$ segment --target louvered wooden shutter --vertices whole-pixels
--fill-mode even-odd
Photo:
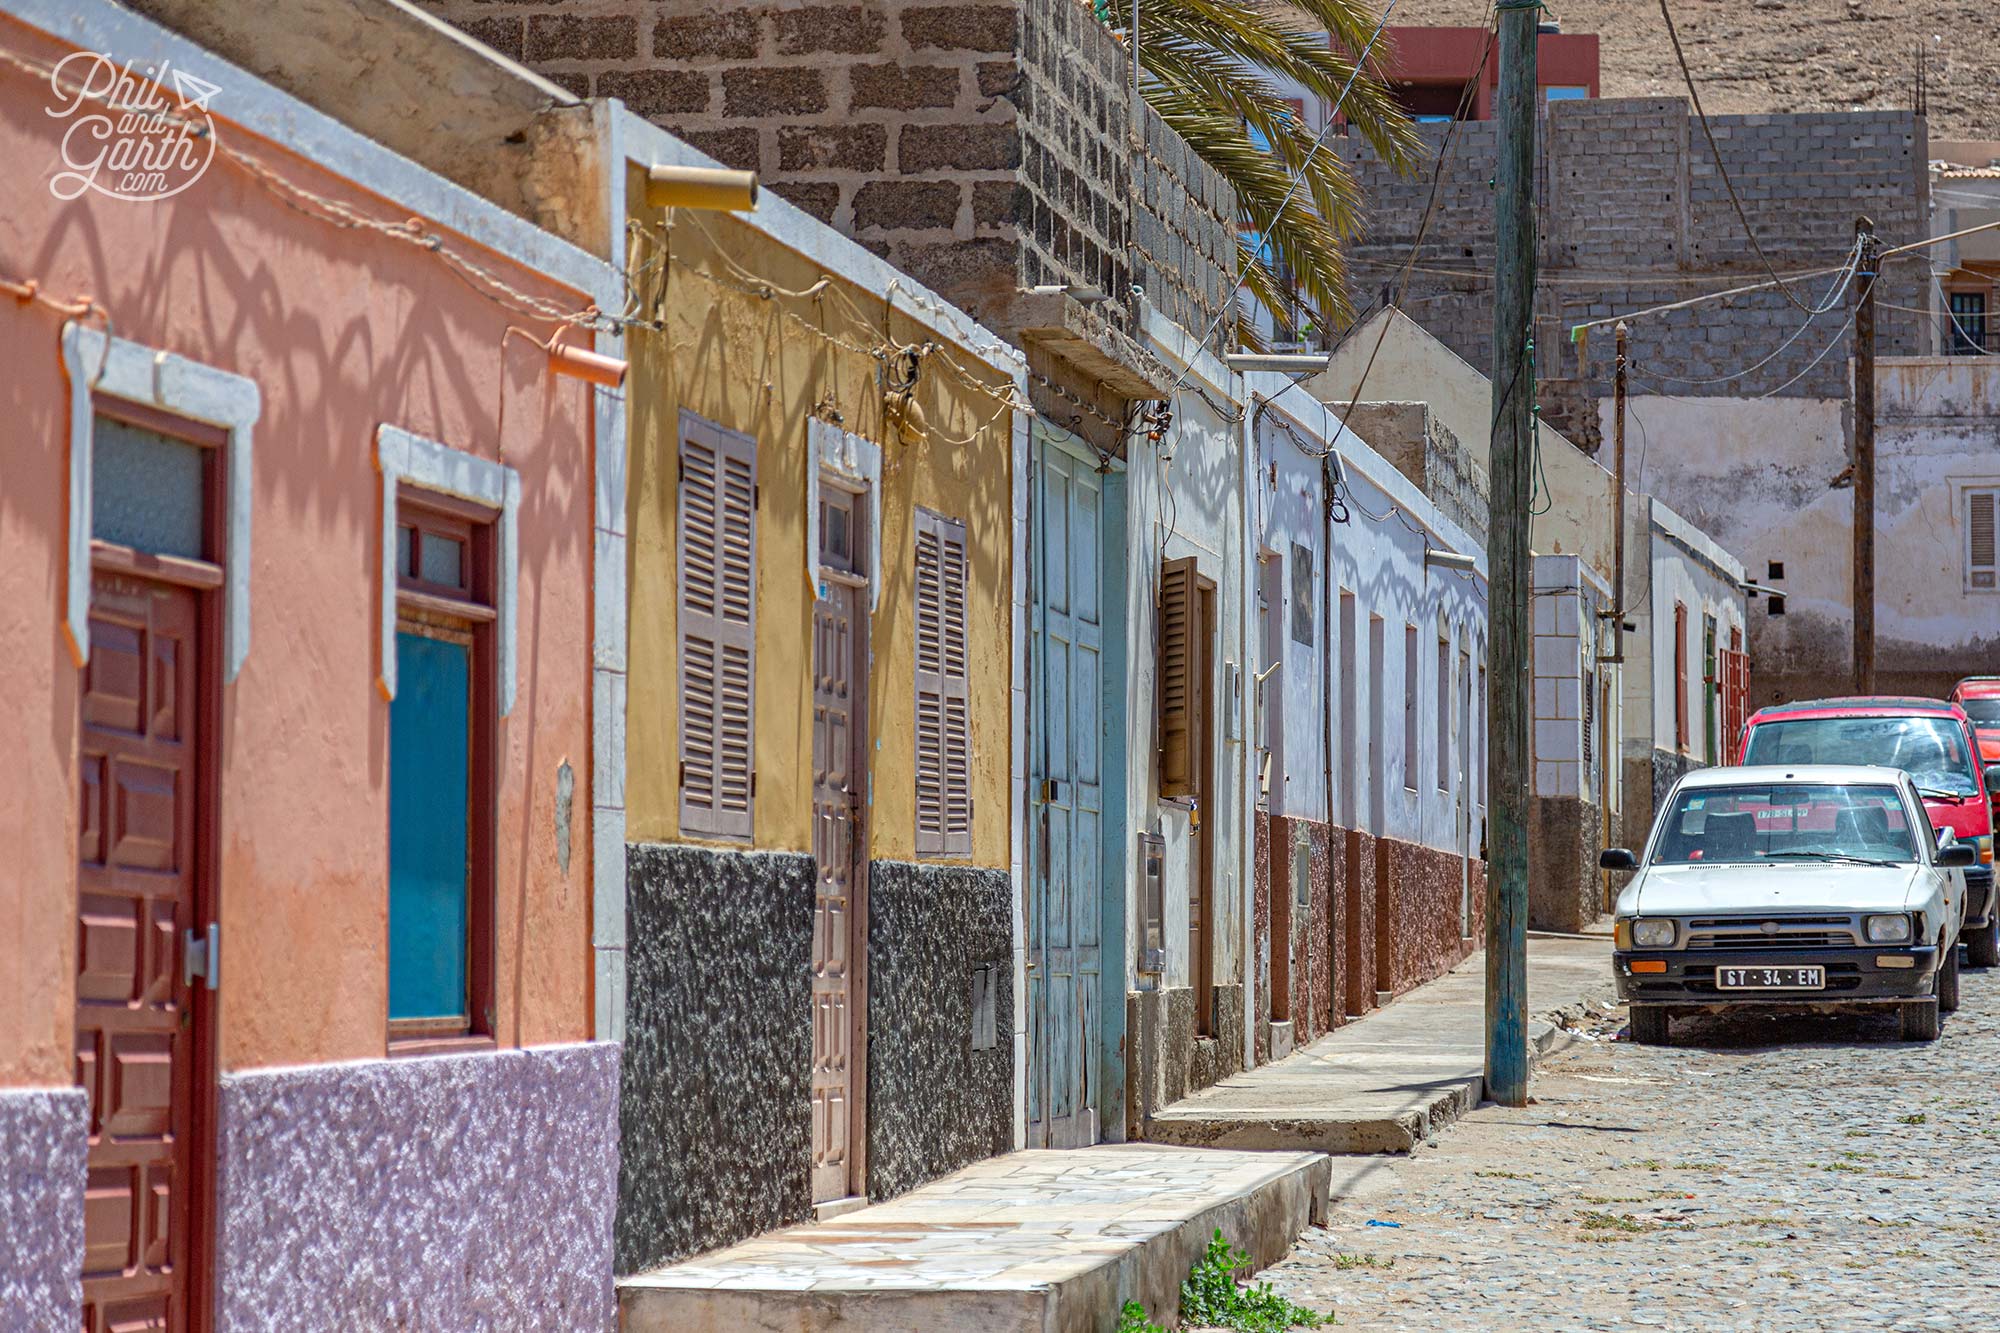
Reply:
[[[1198,730],[1198,697],[1199,633],[1196,562],[1192,557],[1164,562],[1161,572],[1156,692],[1160,761],[1160,794],[1168,799],[1193,795],[1196,787],[1195,759]]]
[[[1996,509],[2000,509],[2000,492],[1986,490],[1967,492],[1967,529],[1968,587],[1979,590],[1991,590],[2000,585],[2000,561],[1996,561]]]
[[[755,784],[754,761],[756,441],[684,411],[681,417],[678,574],[680,682],[680,821],[683,832],[750,838]]]
[[[972,816],[967,599],[968,568],[965,525],[919,509],[915,524],[915,719],[916,853],[921,856],[967,856],[971,855]]]

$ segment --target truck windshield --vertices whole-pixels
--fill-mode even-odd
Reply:
[[[1753,725],[1743,763],[1795,766],[1814,764],[1878,765],[1906,770],[1923,791],[1970,797],[1979,790],[1963,728],[1954,718],[1931,716],[1899,717],[1832,717],[1771,720]]]
[[[1913,832],[1896,788],[1885,786],[1852,786],[1821,784],[1776,784],[1765,787],[1685,788],[1664,817],[1653,858],[1653,864],[1753,863],[1774,860],[1862,861],[1883,865],[1917,861]]]

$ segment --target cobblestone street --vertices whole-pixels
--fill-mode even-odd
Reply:
[[[1936,1045],[1897,1042],[1892,1020],[1879,1018],[1713,1019],[1676,1022],[1676,1046],[1656,1049],[1612,1040],[1625,1014],[1615,1010],[1538,1070],[1527,1109],[1480,1108],[1415,1157],[1358,1164],[1345,1183],[1337,1162],[1331,1226],[1308,1231],[1288,1260],[1263,1275],[1288,1295],[1360,1330],[1592,1330],[1640,1327],[1684,1330],[1993,1329],[2000,1281],[1990,1259],[2000,1211],[1991,1183],[2000,1171],[2000,973],[1966,971],[1963,1004]]]

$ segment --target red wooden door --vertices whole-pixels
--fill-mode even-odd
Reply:
[[[185,931],[199,932],[197,847],[204,793],[199,771],[203,660],[197,592],[115,573],[99,573],[93,582],[90,659],[82,674],[79,744],[80,817],[76,1042],[77,1079],[89,1096],[83,1327],[87,1333],[188,1329],[193,1200],[198,1191],[195,1118],[203,1083],[197,1073],[196,992],[183,973]]]

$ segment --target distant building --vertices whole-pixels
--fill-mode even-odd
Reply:
[[[1388,53],[1374,61],[1397,102],[1417,121],[1491,120],[1499,85],[1498,36],[1489,28],[1400,26],[1390,28],[1383,43]],[[1599,95],[1599,37],[1594,34],[1565,34],[1545,22],[1537,42],[1537,87],[1547,101],[1596,99]]]
[[[1936,282],[1932,295],[1937,311],[1937,350],[1944,355],[2000,355],[2000,228],[1943,243],[1930,252],[1931,270]],[[2000,221],[2000,141],[1980,141],[1934,142],[1931,146],[1931,182],[1934,235],[1944,236]]]

